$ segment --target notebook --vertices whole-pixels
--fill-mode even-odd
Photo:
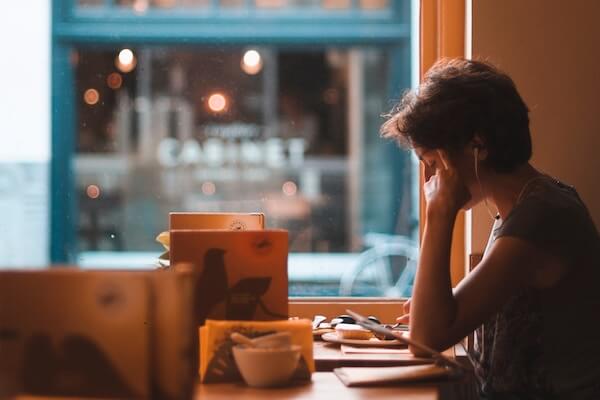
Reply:
[[[345,367],[334,369],[336,376],[348,387],[377,385],[397,384],[447,378],[451,376],[452,371],[445,367],[431,364],[429,365],[417,365],[393,367]]]

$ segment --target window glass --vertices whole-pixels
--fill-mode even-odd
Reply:
[[[383,47],[302,49],[279,47],[182,48],[143,46],[111,48],[82,47],[72,50],[76,81],[77,131],[75,169],[78,206],[77,237],[81,263],[104,265],[124,254],[139,254],[144,262],[158,255],[160,247],[153,238],[167,227],[169,211],[265,212],[268,226],[290,231],[290,295],[306,296],[354,295],[371,296],[409,295],[414,257],[415,209],[409,197],[394,194],[410,186],[411,164],[396,149],[392,153],[377,135],[382,113],[387,107],[390,82],[390,48]]]

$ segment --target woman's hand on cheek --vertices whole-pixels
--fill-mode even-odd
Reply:
[[[426,209],[428,214],[440,214],[451,217],[455,216],[458,211],[470,200],[470,194],[459,175],[457,170],[444,150],[437,150],[439,160],[436,164],[436,172],[424,185],[424,194],[426,202]]]

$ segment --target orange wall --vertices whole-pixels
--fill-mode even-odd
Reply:
[[[569,1],[553,0],[472,0],[472,58],[484,58],[496,64],[512,76],[529,107],[534,148],[533,164],[553,176],[575,186],[588,206],[597,226],[600,227],[600,25],[600,1],[578,0]],[[473,234],[479,236],[490,223],[484,217],[474,221]],[[473,237],[473,251],[481,250],[482,239]],[[482,214],[475,212],[474,218]]]

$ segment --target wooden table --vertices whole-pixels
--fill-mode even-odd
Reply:
[[[366,366],[377,367],[420,364],[426,360],[416,358],[411,355],[385,354],[342,354],[339,345],[319,341],[315,341],[314,355],[317,372],[312,375],[312,381],[289,387],[265,389],[251,388],[242,383],[220,384],[208,384],[198,385],[195,399],[212,400],[225,400],[234,399],[241,400],[284,399],[307,400],[343,400],[362,399],[383,400],[387,399],[440,400],[474,399],[473,385],[469,378],[462,380],[441,381],[417,384],[406,384],[390,386],[358,387],[346,387],[332,371],[334,368],[352,366]],[[464,356],[464,349],[460,344],[456,347],[445,352],[446,355],[454,356],[460,361]]]
[[[283,399],[306,400],[348,400],[359,399],[382,400],[392,399],[421,400],[454,400],[473,399],[472,383],[467,379],[460,381],[454,380],[415,384],[406,384],[390,386],[360,387],[346,387],[331,370],[343,366],[387,366],[415,364],[420,361],[409,355],[385,354],[342,354],[338,345],[331,345],[324,342],[315,342],[315,361],[319,372],[313,373],[311,381],[286,387],[263,389],[247,387],[244,383],[206,384],[197,384],[194,399],[201,400],[256,400]],[[19,396],[17,400],[45,400],[51,398],[34,396]],[[461,358],[462,350],[455,349],[450,354],[456,354],[457,358]],[[52,397],[51,400],[60,400],[60,397]]]
[[[246,400],[290,399],[301,400],[334,400],[371,399],[391,399],[436,400],[442,398],[440,390],[436,384],[422,385],[357,388],[346,387],[332,372],[317,372],[312,375],[312,382],[296,386],[280,388],[264,389],[251,388],[242,383],[234,384],[206,384],[198,386],[195,399],[212,400],[229,400],[233,399]]]

